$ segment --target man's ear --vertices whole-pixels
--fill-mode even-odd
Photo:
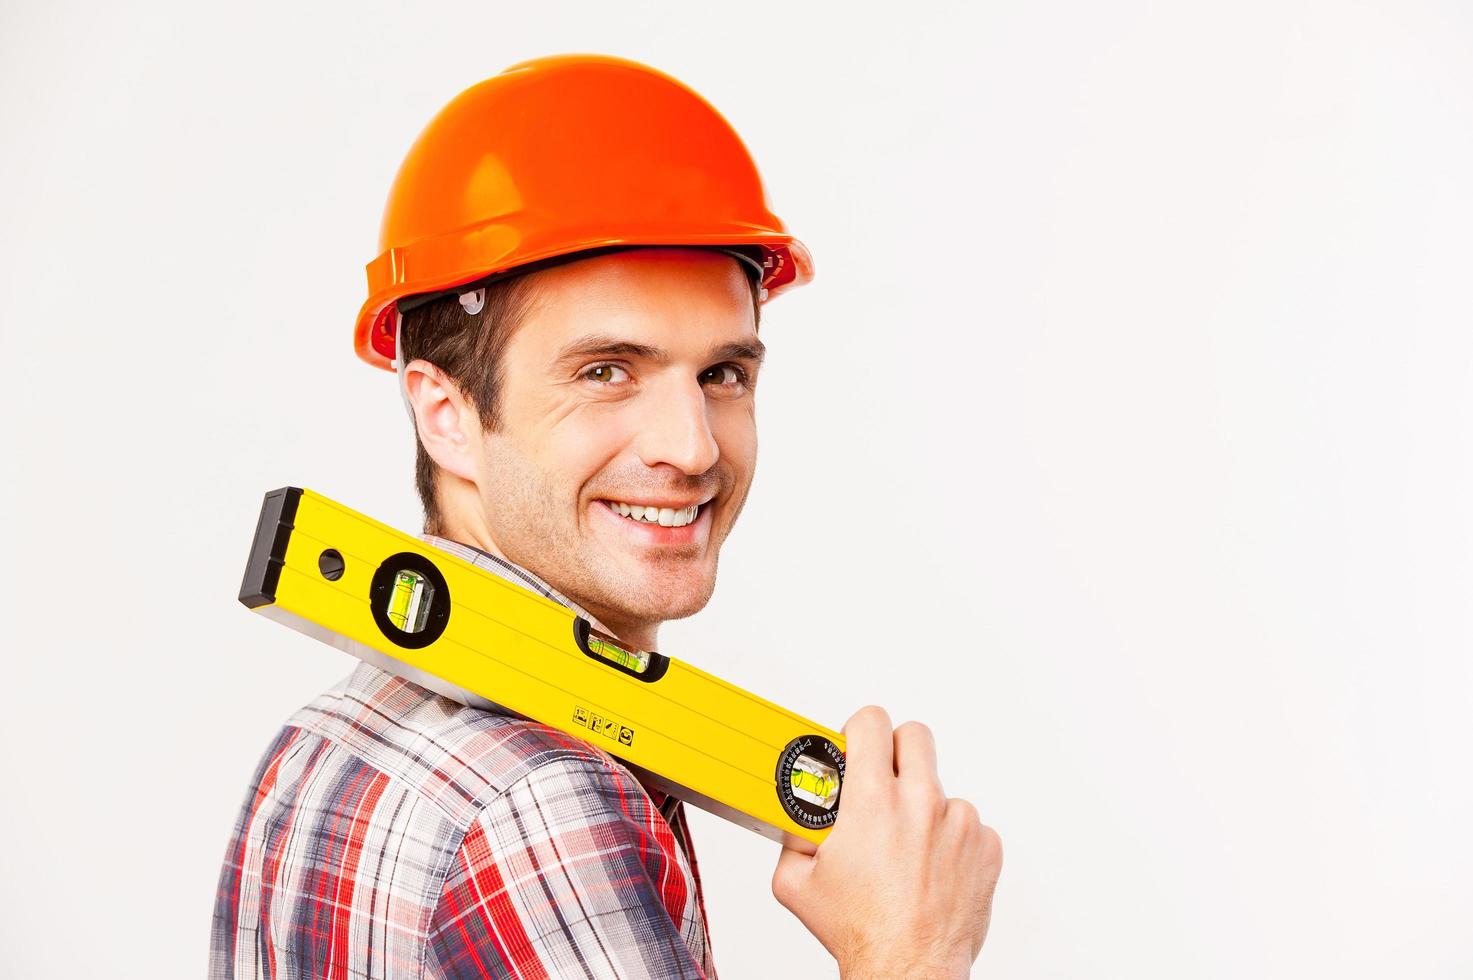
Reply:
[[[481,427],[477,411],[453,380],[438,367],[427,360],[416,359],[404,367],[404,382],[409,402],[413,411],[420,441],[431,458],[439,468],[472,483],[476,482],[475,456],[472,441],[480,435]]]

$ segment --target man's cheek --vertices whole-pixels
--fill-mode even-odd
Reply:
[[[555,444],[549,457],[561,476],[580,486],[586,483],[618,456],[623,449],[631,443],[633,435],[627,418],[621,418],[616,412],[586,413],[573,425],[564,426],[557,434]]]
[[[733,418],[719,417],[713,427],[713,434],[722,458],[739,477],[749,479],[755,461],[757,449],[757,435],[755,426],[750,416],[743,415]]]

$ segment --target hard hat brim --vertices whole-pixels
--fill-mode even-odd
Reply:
[[[361,360],[385,370],[393,370],[395,326],[393,320],[399,301],[411,296],[447,291],[551,259],[614,246],[757,246],[764,253],[764,302],[813,279],[813,260],[807,248],[793,236],[768,230],[696,233],[683,235],[586,235],[571,243],[528,250],[512,228],[502,223],[389,249],[367,266],[368,277],[374,288],[359,312],[354,339],[355,349]],[[484,261],[450,274],[415,278],[413,269],[443,267],[439,260],[447,251],[462,256],[479,253]]]

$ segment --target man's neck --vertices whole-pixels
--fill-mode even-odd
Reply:
[[[606,610],[596,603],[589,603],[579,596],[565,590],[560,583],[542,577],[536,569],[509,559],[497,544],[487,528],[468,523],[456,522],[437,532],[424,532],[430,535],[471,547],[534,576],[557,594],[557,598],[591,620],[597,628],[640,650],[657,651],[657,637],[660,623],[634,623],[626,621],[615,611]]]

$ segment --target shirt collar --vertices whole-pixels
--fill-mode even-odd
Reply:
[[[434,547],[447,552],[513,583],[529,589],[572,610],[602,632],[615,635],[578,604],[555,589],[540,577],[514,563],[471,546],[426,533],[421,535],[422,540]],[[461,703],[502,712],[507,710],[463,689],[456,688],[434,687],[439,693],[446,694]],[[669,807],[678,805],[678,801],[654,786],[645,784],[642,777],[637,777],[673,828],[677,814]]]
[[[427,533],[420,536],[425,542],[515,584],[528,589],[573,611],[595,628],[610,635],[615,635],[577,603],[562,594],[537,575],[512,562],[474,547]]]

